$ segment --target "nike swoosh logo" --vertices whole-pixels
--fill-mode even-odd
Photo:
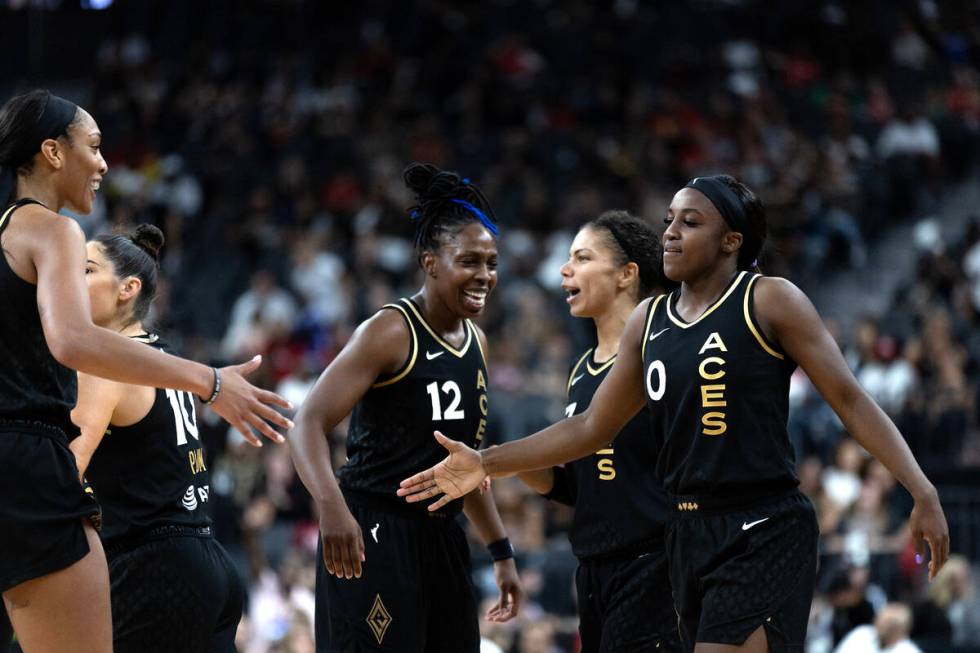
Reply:
[[[376,543],[378,542],[377,533],[379,529],[380,525],[379,523],[376,523],[374,527],[370,529],[371,534]]]
[[[767,517],[762,519],[747,523],[743,521],[742,530],[746,531],[759,524],[770,519]]]
[[[585,376],[582,374],[577,377],[573,378],[570,384],[570,385],[574,385]]]
[[[670,329],[669,327],[668,327],[650,336],[649,341],[652,341]]]
[[[441,351],[434,353],[427,351],[426,352],[426,356],[427,360],[432,360],[440,356],[446,352],[442,351]]]

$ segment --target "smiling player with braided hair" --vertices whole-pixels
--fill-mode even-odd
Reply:
[[[501,596],[487,617],[502,622],[517,614],[521,595],[511,549],[490,493],[471,493],[436,512],[404,504],[395,494],[400,479],[437,462],[444,453],[430,437],[433,427],[444,430],[477,447],[485,434],[488,404],[485,334],[470,320],[479,317],[497,281],[497,228],[490,205],[476,186],[460,176],[427,164],[412,164],[404,172],[404,181],[417,200],[409,215],[414,224],[417,260],[425,276],[423,286],[414,296],[387,305],[359,326],[349,342],[324,372],[299,410],[291,437],[291,451],[298,473],[318,504],[323,561],[317,571],[316,644],[318,652],[372,651],[474,653],[480,649],[475,594],[471,583],[468,544],[455,518],[463,510],[488,544]],[[346,464],[333,476],[326,436],[350,413]]]

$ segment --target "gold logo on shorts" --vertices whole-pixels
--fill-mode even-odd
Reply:
[[[379,594],[378,594],[370,611],[366,619],[368,624],[375,636],[379,645],[381,645],[384,636],[386,632],[393,620],[383,603]]]

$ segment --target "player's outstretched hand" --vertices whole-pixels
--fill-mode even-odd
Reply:
[[[447,438],[440,431],[435,431],[434,436],[439,443],[449,451],[449,456],[433,467],[402,481],[396,493],[410,502],[417,502],[441,495],[439,499],[427,507],[429,511],[437,510],[451,501],[461,497],[480,486],[483,480],[487,475],[483,468],[479,452],[460,442]]]
[[[923,541],[927,542],[930,550],[929,577],[931,581],[949,558],[950,544],[948,525],[937,494],[933,493],[929,498],[916,500],[911,514],[909,523],[912,537],[920,561],[924,559],[925,549]]]
[[[328,573],[343,579],[360,578],[362,573],[362,564],[365,560],[365,549],[361,527],[350,512],[345,502],[340,500],[319,504],[318,509],[323,552],[323,559]]]
[[[292,404],[277,394],[255,387],[244,378],[261,366],[261,356],[256,356],[248,362],[220,368],[220,393],[211,408],[241,433],[250,444],[257,447],[262,446],[262,442],[253,434],[252,427],[274,442],[281,443],[285,441],[284,436],[273,428],[272,424],[286,430],[293,428],[293,422],[272,408],[273,405],[291,410]]]
[[[500,591],[499,600],[486,613],[487,620],[491,622],[503,623],[517,616],[523,599],[523,593],[514,559],[502,560],[494,563],[494,572],[496,583]]]

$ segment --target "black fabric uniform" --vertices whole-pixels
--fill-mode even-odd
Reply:
[[[336,473],[349,507],[364,533],[365,559],[361,579],[340,579],[327,574],[322,562],[317,568],[316,651],[321,652],[476,653],[479,649],[476,597],[470,578],[469,552],[465,537],[455,518],[462,510],[462,499],[452,502],[435,513],[428,513],[425,504],[407,504],[395,494],[401,480],[440,462],[447,453],[431,436],[434,429],[474,447],[482,440],[487,414],[487,370],[475,326],[465,320],[466,339],[458,349],[441,339],[425,321],[418,306],[407,298],[383,308],[398,311],[408,324],[411,336],[410,356],[401,371],[379,379],[352,410],[347,443],[348,462]]]
[[[129,427],[109,426],[85,473],[104,507],[102,536],[109,564],[114,646],[116,653],[189,652],[235,652],[234,637],[242,612],[245,589],[227,553],[211,535],[211,520],[208,510],[210,483],[196,421],[194,399],[186,392],[158,389],[148,415]],[[154,335],[136,338],[166,352],[169,348]]]
[[[23,582],[67,567],[84,557],[89,550],[81,519],[87,516],[97,523],[98,507],[93,498],[83,490],[68,441],[78,433],[69,418],[77,397],[77,374],[56,361],[48,348],[41,325],[37,301],[37,287],[17,276],[10,267],[5,252],[0,254],[0,362],[0,534],[0,591],[5,591]],[[6,209],[0,217],[0,235],[15,217],[17,208],[36,201],[23,199]]]
[[[643,408],[622,430],[611,445],[590,456],[554,468],[554,485],[546,497],[576,507],[570,535],[573,551],[581,563],[575,576],[583,653],[640,653],[644,651],[676,651],[680,649],[676,617],[669,593],[668,569],[664,547],[664,528],[667,517],[666,496],[654,474],[658,451],[652,436],[649,410]],[[568,377],[566,417],[585,412],[599,386],[614,363],[616,357],[598,364],[591,349],[581,356]]]
[[[672,513],[667,532],[667,548],[674,601],[680,617],[681,633],[688,648],[696,642],[740,644],[760,625],[765,625],[771,651],[802,651],[816,573],[818,532],[813,507],[797,488],[793,453],[786,430],[790,376],[797,365],[765,338],[753,315],[753,287],[760,275],[740,271],[715,303],[690,324],[678,317],[675,307],[680,291],[652,300],[649,307],[643,346],[644,386],[653,421],[653,435],[661,440],[657,471],[668,492]]]

